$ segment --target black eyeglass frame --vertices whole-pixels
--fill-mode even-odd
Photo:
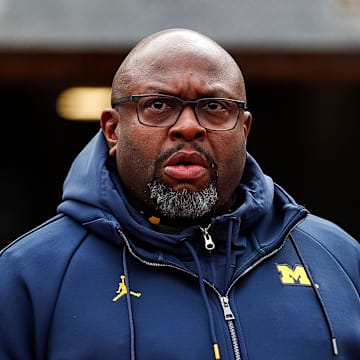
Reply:
[[[133,102],[137,104],[136,108],[137,116],[139,123],[145,126],[152,127],[165,128],[169,128],[175,125],[179,118],[185,106],[191,105],[191,106],[195,107],[198,102],[206,100],[220,101],[224,101],[224,100],[232,102],[238,105],[239,109],[248,110],[246,101],[234,99],[226,98],[220,98],[212,97],[200,98],[196,100],[184,100],[181,98],[172,95],[160,94],[156,94],[150,93],[148,94],[144,94],[132,95],[115,99],[111,103],[112,108],[116,109],[116,106],[129,102]],[[141,121],[138,110],[138,103],[141,98],[150,96],[174,99],[180,102],[182,106],[182,109],[173,124],[164,126],[154,125],[147,124]],[[206,129],[212,131],[226,131],[234,129],[238,121],[240,112],[240,110],[238,114],[235,122],[232,128],[224,129],[214,129],[208,128],[202,125],[199,120],[195,108],[194,110],[195,116],[200,125]]]

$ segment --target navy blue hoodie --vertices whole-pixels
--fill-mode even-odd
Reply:
[[[249,360],[323,360],[336,359],[359,360],[360,356],[359,244],[335,224],[310,214],[261,171],[254,159],[248,154],[244,175],[234,197],[234,208],[227,214],[212,218],[209,223],[183,228],[171,228],[146,217],[139,209],[134,208],[124,194],[103,136],[100,131],[76,158],[64,183],[63,201],[58,208],[58,215],[16,240],[0,253],[0,360],[120,359],[139,360],[161,359],[182,360],[236,359]],[[205,245],[209,243],[216,245],[211,251]]]

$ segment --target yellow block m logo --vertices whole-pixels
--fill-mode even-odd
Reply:
[[[283,284],[290,285],[296,285],[311,286],[311,283],[305,270],[303,266],[300,265],[296,265],[292,267],[287,264],[277,264],[276,266],[280,276],[280,279]]]

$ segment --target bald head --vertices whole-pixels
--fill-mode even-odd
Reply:
[[[216,76],[221,77],[221,81],[234,83],[235,81],[239,90],[239,94],[234,94],[234,96],[245,98],[245,91],[244,80],[241,71],[233,58],[227,51],[214,41],[208,37],[195,31],[184,29],[168,29],[153,34],[140,41],[129,53],[119,68],[115,75],[113,83],[113,98],[130,95],[133,81],[148,81],[150,75],[155,71],[159,73],[171,71],[180,67],[190,69],[195,63],[202,66],[208,73],[212,73]]]

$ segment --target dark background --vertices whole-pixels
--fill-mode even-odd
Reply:
[[[360,53],[334,53],[266,52],[242,51],[234,54],[243,69],[247,84],[248,102],[254,119],[247,148],[268,175],[287,190],[299,203],[304,205],[312,212],[334,221],[360,240],[360,223],[357,218],[357,209],[359,202],[359,155]],[[29,52],[0,52],[0,98],[1,120],[0,165],[1,170],[0,203],[0,247],[4,246],[18,236],[55,214],[57,204],[61,199],[62,184],[71,163],[75,156],[99,129],[99,122],[72,122],[59,118],[55,109],[56,99],[60,92],[70,86],[110,86],[113,75],[126,52],[97,52],[35,51]]]

